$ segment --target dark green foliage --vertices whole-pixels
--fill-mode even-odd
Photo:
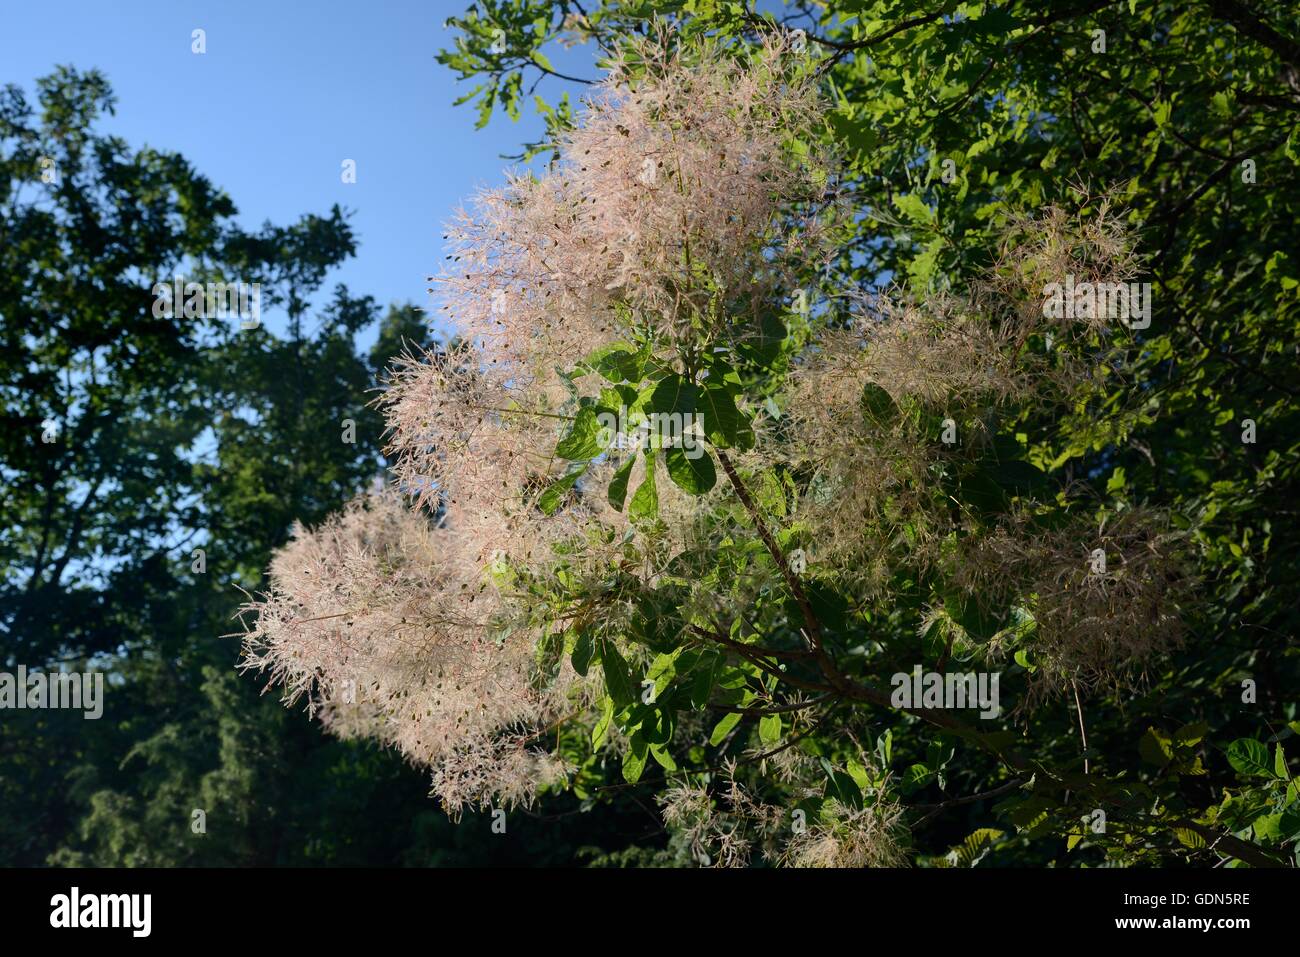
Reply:
[[[919,296],[960,288],[994,268],[1010,213],[1036,214],[1050,206],[1092,216],[1103,193],[1116,201],[1144,259],[1139,271],[1154,290],[1150,328],[1138,331],[1134,362],[1122,371],[1098,368],[1096,395],[1066,417],[1030,412],[1000,426],[1014,453],[964,464],[943,489],[991,514],[1025,491],[1069,485],[1117,508],[1158,507],[1189,535],[1200,586],[1183,648],[1147,672],[1142,690],[1099,695],[1078,712],[1070,700],[1032,714],[1018,731],[984,744],[1031,746],[1033,763],[1067,786],[1024,788],[995,758],[963,743],[952,755],[943,735],[912,719],[866,708],[837,713],[837,729],[878,735],[882,720],[893,729],[890,767],[906,779],[907,801],[931,806],[971,794],[989,796],[910,816],[921,864],[947,860],[1009,864],[1214,863],[1206,844],[1233,832],[1214,852],[1253,865],[1297,861],[1296,753],[1300,548],[1294,516],[1300,481],[1296,374],[1300,349],[1300,16],[1290,3],[939,4],[923,9],[887,2],[762,5],[705,0],[685,4],[607,2],[585,7],[582,32],[609,48],[663,16],[685,37],[706,33],[749,44],[776,30],[806,30],[808,54],[823,59],[826,92],[837,105],[826,133],[848,163],[843,195],[859,216],[835,267],[825,278],[826,310],[839,309],[843,290],[902,283]],[[571,25],[576,5],[522,1],[479,8],[454,21],[463,31],[442,61],[485,84],[476,91],[483,119],[499,106],[515,116],[542,47]],[[914,581],[898,581],[892,618],[849,621],[842,646],[911,628],[924,595]],[[958,621],[976,638],[1005,625],[976,604],[953,603]],[[886,395],[867,394],[864,409],[876,421],[896,414]],[[715,400],[716,448],[737,442]],[[750,723],[729,714],[718,726],[712,744]],[[1105,832],[1079,823],[1099,805],[1108,809]],[[662,407],[677,407],[681,391],[664,378]],[[655,513],[644,487],[631,502],[634,513]],[[502,26],[504,57],[487,47]],[[1023,650],[1015,657],[1022,676],[1034,663]],[[695,482],[670,458],[670,477]],[[846,791],[842,772],[830,771],[831,787]],[[932,662],[947,654],[941,643],[926,652]],[[937,767],[932,754],[941,743],[949,756]],[[624,500],[626,477],[610,495]],[[1086,722],[1086,753],[1077,727]]]

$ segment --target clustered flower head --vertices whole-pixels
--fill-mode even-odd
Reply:
[[[899,840],[903,808],[895,802],[882,800],[867,808],[855,808],[835,803],[824,818],[793,838],[779,860],[789,866],[812,868],[900,867],[907,862]]]
[[[532,641],[529,635],[495,637],[501,609],[498,594],[484,582],[464,541],[444,533],[394,495],[380,491],[361,497],[313,531],[297,528],[293,539],[272,561],[268,594],[243,608],[253,616],[244,639],[244,669],[266,670],[290,703],[305,696],[309,708],[341,736],[366,735],[396,747],[415,763],[437,768],[435,791],[450,810],[496,798],[508,802],[529,800],[537,788],[562,774],[551,757],[531,744],[530,730],[554,719],[564,699],[564,681],[540,688],[531,681]]]
[[[553,522],[544,522],[537,503],[548,487],[563,474],[566,463],[553,454],[562,419],[550,411],[559,399],[522,387],[499,367],[483,366],[481,351],[462,344],[447,349],[403,358],[396,363],[382,401],[390,430],[389,452],[398,489],[415,505],[441,518],[447,537],[456,539],[463,553],[474,555],[474,565],[481,573],[502,558],[529,565],[549,559],[549,544],[571,532],[576,524],[609,511],[598,498],[575,503]]]
[[[1024,605],[1033,629],[1010,629],[996,637],[991,646],[995,654],[1018,641],[1029,653],[1034,669],[1029,679],[1034,698],[1101,685],[1119,685],[1141,679],[1143,666],[1181,645],[1184,629],[1179,606],[1191,592],[1192,582],[1183,553],[1182,535],[1167,528],[1163,516],[1142,507],[1096,517],[1086,514],[1048,530],[1018,514],[974,541],[974,548],[964,550],[956,578],[973,594],[1000,596]]]
[[[812,820],[804,811],[794,814],[789,806],[762,801],[737,780],[735,764],[724,767],[714,789],[688,785],[670,788],[658,796],[664,818],[694,861],[705,866],[732,868],[750,866],[756,851],[768,862],[789,866],[815,868],[897,867],[905,863],[902,807],[885,787],[870,789],[861,806],[850,806],[825,795],[825,782],[795,791],[795,798],[816,798],[823,810]],[[872,767],[868,755],[857,755],[864,768]]]
[[[992,443],[1002,418],[1027,408],[1048,415],[1075,414],[1098,387],[1097,368],[1118,364],[1114,319],[1085,316],[1071,329],[1045,314],[1041,289],[1072,271],[1081,281],[1125,283],[1134,277],[1137,261],[1124,233],[1104,199],[1084,218],[1053,208],[1037,218],[1016,217],[1008,224],[998,268],[965,299],[947,293],[918,300],[900,296],[859,300],[848,321],[821,332],[800,357],[788,381],[786,421],[811,475],[796,508],[819,562],[863,598],[886,598],[900,571],[932,586],[937,599],[918,629],[924,635],[938,622],[959,637],[958,650],[980,651],[956,622],[966,602],[979,602],[992,617],[1005,617],[1015,607],[1034,621],[1032,691],[1035,698],[1070,687],[1086,689],[1127,679],[1180,642],[1179,604],[1190,588],[1178,543],[1160,514],[1133,507],[1100,522],[1078,502],[1078,518],[1049,529],[1033,519],[1034,493],[1022,488],[1017,508],[984,513],[961,501],[964,489],[974,487],[986,498],[999,492],[1006,446]],[[1109,573],[1093,574],[1087,561],[1095,550],[1109,553]],[[1010,625],[1004,639],[1024,634]],[[983,650],[997,657],[998,643]]]
[[[619,55],[587,104],[580,123],[559,143],[559,162],[539,176],[516,173],[503,188],[485,191],[451,225],[449,256],[438,290],[452,322],[466,339],[484,347],[486,361],[537,370],[570,363],[635,328],[652,330],[662,344],[687,348],[723,334],[750,336],[755,315],[793,265],[803,269],[825,252],[817,211],[827,194],[829,160],[807,145],[824,112],[811,76],[779,39],[743,53],[708,44],[681,49],[661,34]],[[801,203],[810,213],[792,215]]]
[[[1044,290],[1054,284],[1063,284],[1070,276],[1077,291],[1086,284],[1129,283],[1138,277],[1141,263],[1129,231],[1107,196],[1093,196],[1081,187],[1075,190],[1082,211],[1076,214],[1056,205],[1037,213],[1011,212],[1004,227],[999,257],[989,275],[974,288],[980,307],[996,313],[1013,313],[1011,321],[1031,329],[1050,328],[1058,338],[1075,339],[1094,334],[1109,336],[1115,319],[1086,310],[1071,310],[1072,315],[1045,319],[1043,307]]]
[[[953,454],[941,441],[942,419],[950,417],[966,451],[978,450],[988,428],[978,412],[1023,396],[1035,383],[1015,362],[1012,330],[996,328],[952,296],[937,296],[924,303],[883,296],[859,299],[847,325],[822,331],[796,364],[788,383],[787,417],[799,448],[814,472],[797,514],[811,526],[819,558],[830,561],[867,593],[885,588],[901,545],[915,558],[953,528],[954,520],[937,485],[938,471]]]

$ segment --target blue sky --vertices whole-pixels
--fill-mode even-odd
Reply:
[[[267,220],[284,225],[309,212],[325,214],[335,202],[351,210],[359,242],[358,254],[325,282],[345,282],[354,294],[372,294],[380,304],[406,300],[428,306],[427,279],[441,259],[441,224],[479,186],[497,184],[508,162],[499,158],[538,136],[542,122],[527,112],[517,124],[502,116],[477,132],[473,107],[450,105],[468,88],[433,59],[453,35],[442,26],[446,17],[463,12],[470,0],[317,0],[311,4],[248,0],[42,0],[7,4],[0,39],[0,83],[17,83],[32,94],[35,80],[60,64],[103,70],[118,96],[117,114],[100,125],[137,148],[142,145],[178,151],[236,202],[242,224],[253,229]],[[551,57],[557,67],[587,77],[596,75],[588,52],[561,50]],[[548,78],[537,91],[552,98],[576,86]],[[357,183],[344,185],[339,174],[345,158],[357,161]],[[191,52],[191,32],[198,27],[206,31],[206,54]]]

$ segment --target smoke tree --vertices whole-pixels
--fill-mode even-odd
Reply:
[[[456,340],[400,360],[379,403],[389,423],[392,476],[315,530],[300,529],[272,563],[269,591],[245,604],[244,667],[262,671],[339,735],[374,737],[431,770],[434,793],[448,811],[526,803],[563,788],[596,802],[632,785],[652,789],[676,843],[701,863],[827,865],[971,862],[1001,831],[974,832],[945,859],[916,854],[910,831],[949,804],[1002,798],[1015,825],[1078,842],[1081,816],[1100,809],[1112,829],[1145,840],[1155,822],[1258,864],[1260,851],[1204,819],[1190,820],[1149,801],[1139,785],[1092,767],[1086,745],[1032,720],[1046,708],[1065,714],[1086,733],[1085,706],[1093,696],[1135,686],[1182,642],[1196,584],[1185,531],[1162,508],[1117,502],[1054,470],[1050,449],[1063,427],[1129,375],[1141,348],[1125,323],[1080,309],[1068,319],[1043,308],[1043,287],[1070,274],[1078,283],[1129,284],[1143,262],[1108,199],[1080,194],[1074,208],[1002,214],[997,249],[978,280],[944,291],[871,293],[836,281],[846,239],[860,228],[815,58],[776,31],[740,46],[657,33],[623,46],[556,145],[551,167],[480,194],[451,225],[437,295]],[[970,675],[983,701],[902,694],[920,674]],[[1137,411],[1146,398],[1134,387],[1120,400]],[[936,784],[944,801],[915,799]]]

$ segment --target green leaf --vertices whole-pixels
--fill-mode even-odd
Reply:
[[[712,489],[716,483],[716,472],[711,456],[703,447],[697,446],[696,450],[699,454],[694,459],[690,458],[685,450],[679,447],[672,447],[665,451],[665,462],[669,474],[674,483],[690,494],[701,495]]]
[[[779,314],[767,313],[761,319],[756,337],[749,339],[738,347],[737,352],[743,357],[765,370],[770,368],[780,354],[784,343],[789,334],[789,329]]]
[[[897,408],[890,394],[884,389],[873,383],[868,383],[864,386],[862,398],[862,407],[869,420],[874,424],[882,425],[891,421],[895,416]]]
[[[876,750],[881,760],[883,767],[888,768],[892,759],[892,730],[886,730],[885,734],[877,738],[876,745]]]
[[[658,513],[658,502],[657,489],[655,483],[655,457],[653,453],[645,453],[646,470],[644,480],[633,496],[630,504],[628,513],[630,518],[635,521],[655,517]]]
[[[1202,741],[1209,729],[1207,722],[1199,721],[1185,725],[1174,733],[1174,742],[1183,747],[1191,747]]]
[[[1238,738],[1226,748],[1226,755],[1230,764],[1238,773],[1248,777],[1257,776],[1271,777],[1272,775],[1267,747],[1257,740],[1246,738]]]
[[[699,414],[702,418],[702,424],[706,437],[718,448],[740,447],[744,450],[753,446],[753,433],[749,421],[738,408],[734,390],[720,385],[712,385],[705,388],[700,398]]]
[[[1289,780],[1290,777],[1287,766],[1284,752],[1281,743],[1275,744],[1274,769],[1275,776],[1281,780]]]
[[[680,375],[674,373],[664,377],[654,389],[648,407],[649,411],[667,414],[695,413],[699,389]]]
[[[1282,840],[1293,840],[1300,836],[1300,810],[1288,809],[1280,813],[1279,832]]]
[[[614,714],[613,700],[606,696],[601,716],[592,729],[591,738],[593,750],[600,748],[605,739]]]
[[[926,783],[933,772],[927,766],[918,763],[910,765],[904,776],[902,786],[905,792],[913,791]]]
[[[739,712],[731,712],[724,716],[715,726],[710,736],[709,741],[710,745],[715,746],[719,745],[739,722],[742,716]]]
[[[605,640],[602,649],[602,663],[606,687],[615,705],[620,708],[625,707],[635,701],[635,691],[628,666],[613,641]]]
[[[650,746],[649,753],[666,771],[675,772],[678,768],[677,764],[670,754],[663,745],[655,744]]]
[[[927,747],[926,767],[936,771],[942,770],[954,756],[956,752],[956,747],[941,740],[932,740]]]
[[[607,493],[608,500],[612,507],[619,511],[623,509],[628,489],[631,472],[636,460],[635,454],[628,458],[615,472],[610,482]]]
[[[649,356],[649,348],[645,347],[639,353],[625,347],[619,347],[604,353],[595,363],[595,371],[612,383],[626,382],[639,383],[644,376],[645,364]]]
[[[588,466],[588,462],[581,462],[572,464],[563,476],[548,487],[538,499],[538,506],[544,514],[549,516],[555,514],[564,500],[567,493],[576,483],[579,477],[584,474]]]
[[[589,632],[583,632],[578,634],[571,656],[571,663],[577,673],[582,676],[586,676],[595,651],[594,639]]]
[[[556,446],[555,453],[558,457],[573,461],[588,460],[600,453],[602,449],[599,439],[600,430],[596,407],[588,406],[580,409],[574,420],[569,431]]]
[[[860,788],[865,791],[871,787],[872,783],[870,775],[866,768],[859,762],[852,759],[846,760],[846,769],[849,775]]]
[[[944,858],[938,860],[945,862],[939,866],[971,868],[976,867],[992,848],[1004,835],[1003,831],[990,828],[982,828],[973,832],[960,844],[953,847]]]
[[[1254,820],[1252,827],[1257,840],[1278,841],[1282,838],[1281,830],[1282,812],[1262,815]]]
[[[692,706],[696,708],[703,708],[707,703],[712,693],[717,670],[721,667],[722,661],[721,655],[711,654],[702,659],[691,685],[690,700]]]
[[[638,755],[635,751],[630,751],[624,755],[622,769],[624,779],[629,783],[636,783],[640,779],[645,767],[648,751]]]
[[[916,224],[929,225],[934,221],[934,213],[921,197],[915,193],[898,195],[894,197],[894,204],[904,216]]]
[[[779,714],[764,715],[759,722],[759,735],[761,743],[768,746],[776,745],[780,741],[782,732],[782,720]]]
[[[1172,759],[1172,750],[1169,738],[1154,728],[1148,728],[1147,732],[1141,738],[1138,745],[1139,753],[1145,762],[1161,767],[1167,765]]]
[[[908,271],[912,283],[919,287],[924,288],[930,284],[934,276],[939,263],[939,257],[947,241],[940,235],[926,245],[921,253],[913,258],[908,265]]]
[[[826,758],[822,758],[821,763],[827,778],[827,796],[832,797],[848,807],[862,808],[862,793],[857,784],[852,777],[834,767]]]
[[[598,414],[602,411],[609,413],[616,413],[623,409],[630,411],[637,401],[639,393],[635,387],[625,384],[618,384],[603,388],[595,404]],[[602,448],[609,448],[610,441],[602,435]]]

